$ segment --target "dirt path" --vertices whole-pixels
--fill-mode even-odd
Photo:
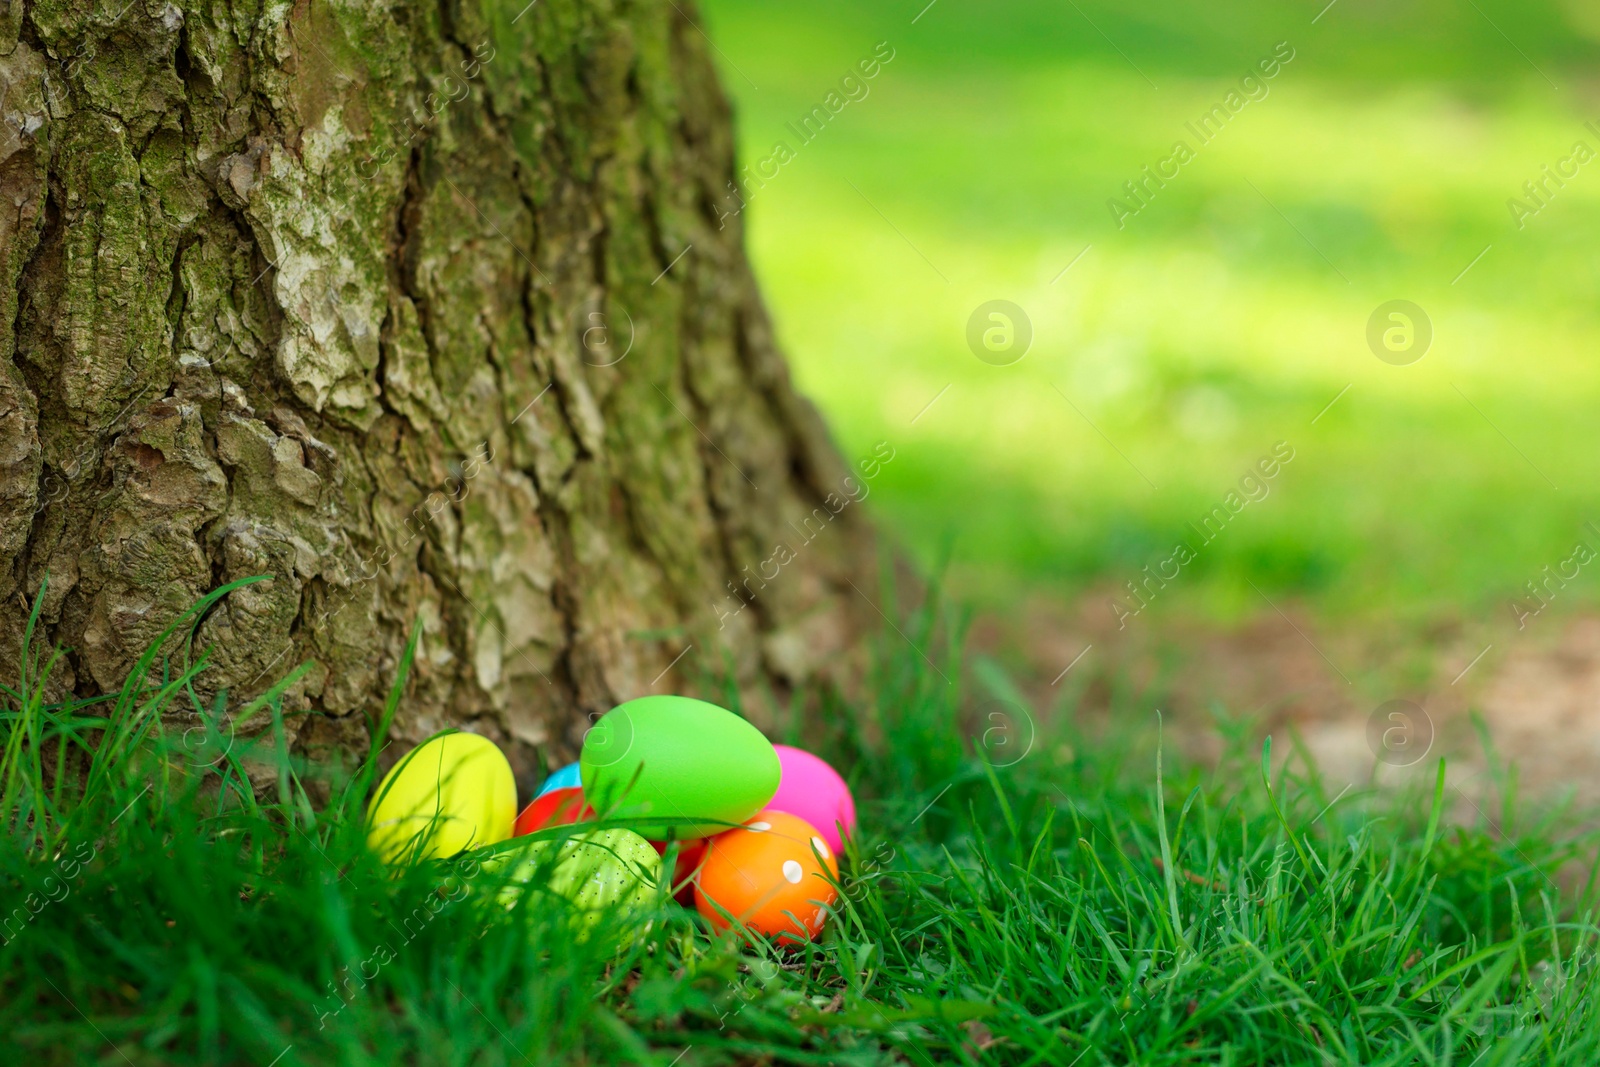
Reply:
[[[1522,793],[1543,805],[1570,791],[1581,804],[1600,806],[1600,616],[1546,617],[1523,632],[1444,627],[1431,634],[1327,632],[1289,605],[1228,628],[1146,619],[1119,632],[1090,597],[1073,609],[1042,599],[1007,617],[980,616],[972,633],[972,648],[1002,661],[1044,714],[1075,714],[1091,732],[1113,712],[1161,710],[1168,728],[1196,758],[1212,757],[1220,745],[1216,717],[1252,722],[1256,731],[1284,738],[1292,724],[1333,786],[1433,773],[1437,755],[1449,757],[1449,779],[1465,803],[1491,808],[1489,761],[1476,715],[1490,738],[1494,760],[1517,767]]]

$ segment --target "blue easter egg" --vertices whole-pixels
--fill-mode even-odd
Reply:
[[[580,765],[576,762],[567,765],[552,773],[541,786],[535,798],[542,796],[556,789],[576,787],[581,785],[579,769]]]

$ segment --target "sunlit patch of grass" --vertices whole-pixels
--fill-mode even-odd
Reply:
[[[1520,230],[1505,202],[1582,138],[1600,151],[1580,70],[1597,46],[1576,5],[1337,5],[1312,27],[1313,11],[1247,2],[1220,14],[1190,5],[935,4],[875,9],[717,0],[706,5],[709,32],[760,91],[725,66],[747,158],[766,151],[864,49],[887,39],[897,56],[756,198],[744,216],[756,265],[801,386],[819,401],[848,452],[889,439],[900,455],[874,489],[881,515],[927,561],[954,539],[953,589],[992,607],[1042,589],[1067,599],[1133,578],[1275,441],[1299,451],[1269,500],[1242,517],[1168,593],[1163,608],[1225,619],[1260,601],[1245,579],[1338,621],[1473,619],[1500,625],[1508,601],[1600,513],[1600,467],[1588,416],[1600,400],[1600,329],[1588,235],[1600,225],[1600,163],[1589,165]],[[1105,207],[1204,112],[1282,39],[1297,50],[1269,87],[1119,230]],[[1034,324],[1033,349],[1012,367],[986,366],[965,347],[967,315],[994,297],[1021,304]],[[1364,341],[1368,316],[1396,296],[1419,302],[1435,326],[1431,351],[1412,367],[1380,363]],[[1600,603],[1600,585],[1586,578],[1564,591],[1558,611]],[[1523,54],[1505,44],[1490,19],[1512,32]]]

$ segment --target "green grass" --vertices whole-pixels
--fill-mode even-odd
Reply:
[[[1530,820],[1507,795],[1491,823],[1453,824],[1441,770],[1406,790],[1333,795],[1298,757],[1272,760],[1245,725],[1223,723],[1227,754],[1210,767],[1177,761],[1146,729],[1091,738],[1011,704],[1004,713],[971,702],[1007,694],[962,674],[956,644],[925,610],[902,627],[936,667],[893,631],[876,647],[870,689],[854,707],[817,697],[806,735],[845,770],[860,799],[862,837],[844,864],[839,911],[818,943],[795,951],[710,935],[693,914],[664,901],[645,932],[615,916],[582,942],[535,890],[510,910],[492,901],[495,886],[463,858],[390,871],[365,851],[360,814],[375,777],[371,761],[315,766],[285,754],[279,702],[259,701],[260,741],[233,736],[222,701],[199,700],[205,658],[187,649],[183,619],[164,657],[150,654],[122,692],[102,702],[47,703],[48,656],[5,691],[0,730],[0,924],[0,1047],[10,1063],[247,1064],[793,1063],[1374,1064],[1594,1064],[1600,1057],[1592,835],[1573,833],[1571,813]],[[369,725],[378,741],[404,697],[404,676]]]
[[[1276,441],[1289,441],[1299,456],[1264,501],[1209,547],[1155,608],[1227,620],[1264,610],[1256,591],[1300,599],[1329,621],[1426,625],[1446,616],[1504,626],[1507,600],[1546,565],[1567,557],[1584,521],[1600,517],[1600,461],[1590,430],[1600,394],[1600,315],[1588,235],[1600,228],[1600,164],[1585,168],[1521,231],[1505,203],[1580,138],[1600,150],[1584,123],[1600,117],[1588,71],[1600,57],[1600,25],[1580,2],[1340,2],[1311,24],[1326,0],[1285,5],[938,0],[898,0],[890,5],[705,0],[706,25],[737,112],[743,160],[756,161],[860,59],[888,40],[896,58],[752,199],[744,218],[758,272],[801,387],[819,402],[848,454],[888,439],[899,455],[874,487],[881,515],[925,561],[953,542],[955,592],[984,606],[1009,608],[1027,591],[1069,600],[1122,584],[1156,559]],[[1105,204],[1176,139],[1281,40],[1296,58],[1120,231]],[[964,344],[968,313],[997,296],[1021,304],[1035,327],[1032,351],[1009,368],[981,364]],[[1431,352],[1409,368],[1380,363],[1363,340],[1369,314],[1397,296],[1422,304],[1436,328]],[[1600,585],[1588,576],[1564,592],[1558,611],[1600,603]]]

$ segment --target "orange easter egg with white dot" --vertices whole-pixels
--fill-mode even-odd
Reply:
[[[710,838],[695,889],[696,910],[720,931],[730,925],[726,913],[752,931],[785,943],[811,940],[821,929],[838,894],[830,879],[837,879],[837,860],[828,844],[814,827],[800,817],[764,809],[741,826]]]

